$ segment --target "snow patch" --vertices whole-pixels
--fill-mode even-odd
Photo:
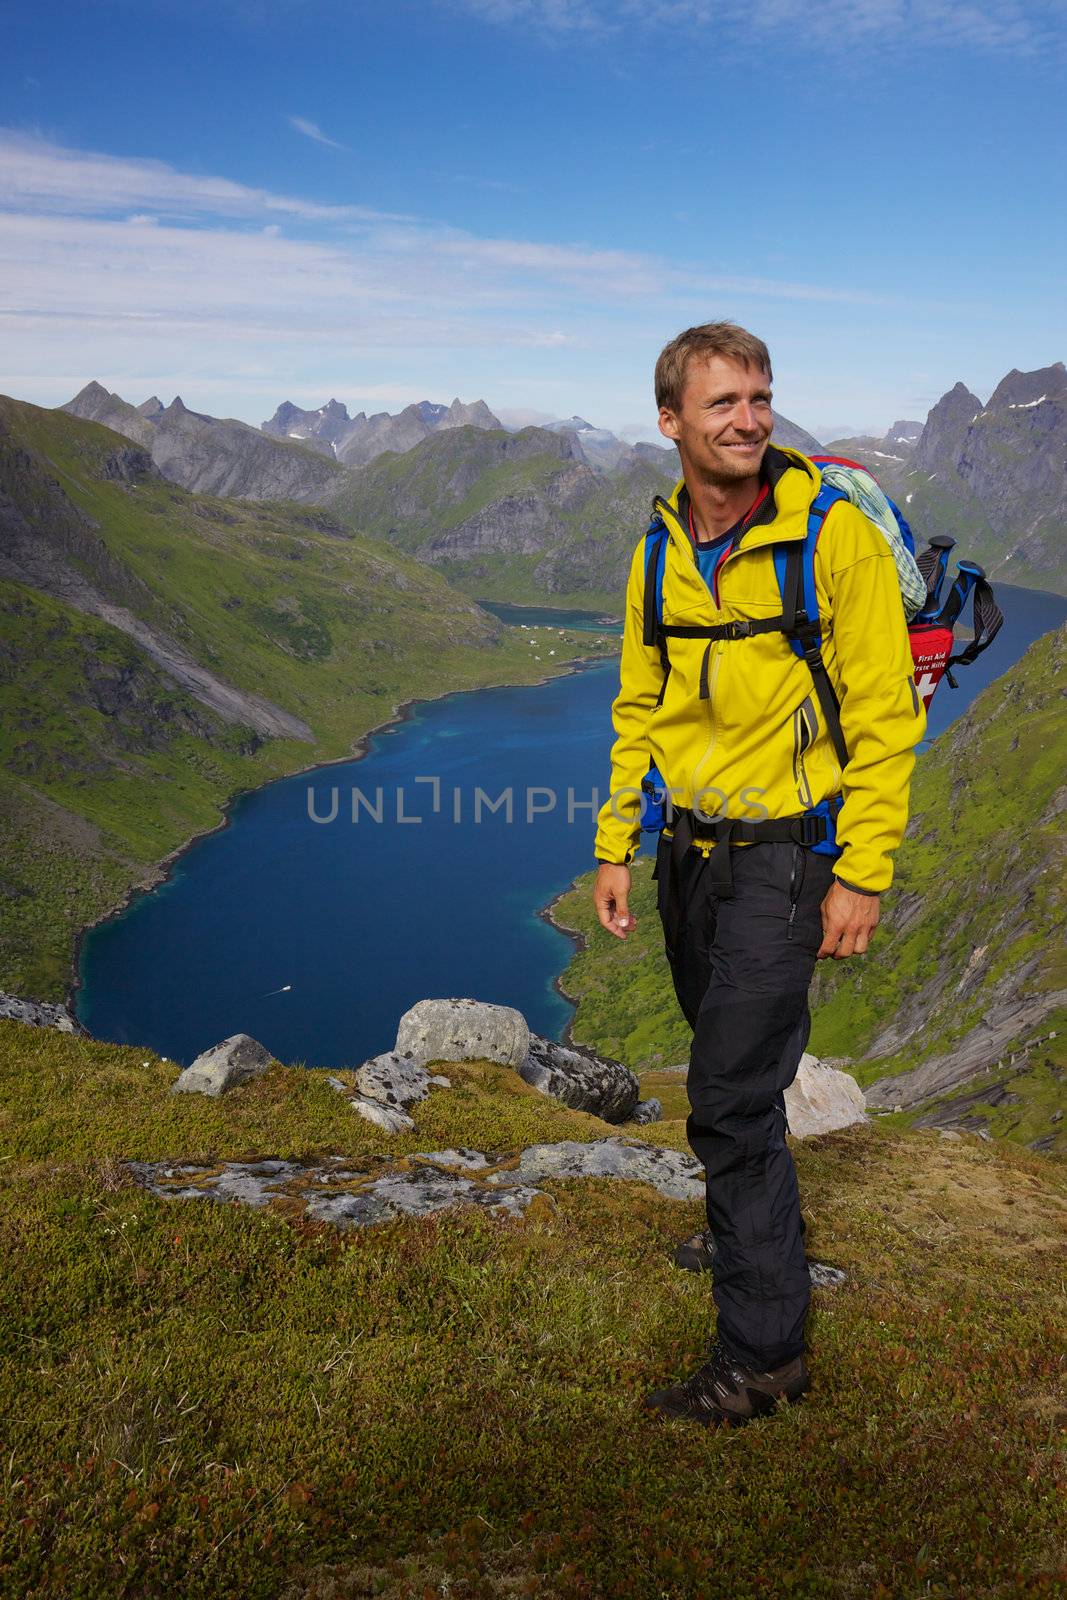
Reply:
[[[1048,399],[1047,395],[1043,395],[1035,401],[1025,403],[1009,404],[1008,409],[1031,409],[1043,403]]]

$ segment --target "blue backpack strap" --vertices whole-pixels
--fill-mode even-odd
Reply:
[[[665,523],[657,515],[646,532],[644,547],[644,619],[643,642],[649,648],[659,647],[666,668],[666,647],[661,631],[663,619],[663,594],[665,562],[668,535]]]
[[[774,548],[774,563],[783,605],[782,628],[794,652],[808,665],[826,726],[842,769],[847,765],[849,759],[840,719],[840,706],[821,653],[822,642],[815,577],[815,554],[818,537],[829,510],[840,500],[849,499],[844,491],[824,483],[811,504],[804,540],[780,544]]]
[[[833,505],[849,498],[843,491],[825,482],[810,506],[805,539],[799,544],[782,544],[774,547],[774,564],[779,588],[783,602],[783,613],[787,619],[794,618],[802,610],[809,624],[815,624],[813,639],[816,648],[821,648],[821,634],[818,627],[819,617],[815,575],[815,554],[818,537],[827,514]],[[800,638],[790,635],[790,645],[798,657],[805,658],[806,649]]]

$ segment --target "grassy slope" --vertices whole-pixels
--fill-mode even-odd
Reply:
[[[536,681],[566,667],[562,653],[552,665],[532,662],[522,636],[478,611],[439,575],[399,552],[347,535],[318,510],[196,497],[160,479],[143,479],[133,487],[101,477],[107,456],[129,442],[101,427],[52,411],[4,400],[3,419],[18,446],[32,454],[41,481],[54,477],[72,502],[96,521],[110,557],[139,580],[118,598],[169,634],[221,679],[282,706],[310,723],[316,742],[258,738],[225,723],[171,683],[127,635],[17,584],[0,583],[0,710],[3,714],[0,876],[0,989],[60,999],[68,979],[73,931],[117,903],[132,883],[153,880],[151,864],[194,834],[218,824],[226,797],[319,761],[342,758],[404,700],[491,683]],[[566,641],[569,654],[597,654],[599,647],[587,635]]]
[[[912,820],[897,858],[896,885],[887,899],[872,961],[820,967],[813,996],[815,1023],[810,1047],[819,1054],[851,1057],[861,1084],[902,1071],[949,1047],[982,1019],[998,986],[1036,958],[1037,968],[1009,986],[1022,997],[1060,988],[1067,982],[1064,948],[1064,873],[1059,812],[1065,748],[1062,708],[1067,628],[1037,641],[1018,664],[982,692],[968,712],[919,760],[912,791]],[[557,922],[578,932],[586,944],[562,975],[566,991],[578,1001],[573,1036],[626,1060],[638,1070],[682,1062],[688,1058],[690,1034],[677,1008],[665,962],[649,861],[638,861],[633,872],[638,933],[626,942],[612,940],[597,927],[590,896],[593,874],[584,875],[553,909]],[[976,1106],[993,1133],[1008,1133],[1022,1142],[1055,1132],[1057,1149],[1067,1149],[1067,1137],[1051,1119],[1062,1106],[1065,1019],[1052,1014],[1039,1028],[1059,1032],[1010,1083],[1021,1104]],[[891,1054],[862,1059],[871,1042],[895,1019],[910,1012],[918,1033]],[[1004,1078],[995,1073],[966,1086],[962,1094]],[[919,1112],[901,1112],[896,1119],[906,1126]]]
[[[0,1588],[21,1597],[306,1597],[532,1596],[597,1600],[792,1593],[846,1600],[916,1596],[986,1600],[1056,1592],[1060,1539],[1055,1456],[1064,1414],[1055,1353],[1062,1341],[1062,1302],[1049,1294],[1067,1201],[1063,1164],[1010,1147],[867,1127],[794,1144],[812,1254],[847,1268],[847,1286],[814,1293],[808,1335],[815,1388],[804,1404],[727,1435],[642,1418],[640,1396],[698,1364],[713,1316],[709,1282],[671,1267],[673,1241],[702,1223],[701,1207],[607,1180],[549,1183],[559,1207],[504,1221],[468,1210],[347,1233],[231,1206],[159,1200],[130,1185],[121,1158],[397,1152],[459,1145],[508,1150],[540,1139],[594,1139],[614,1130],[533,1092],[505,1068],[449,1065],[454,1085],[415,1109],[416,1132],[392,1139],[358,1120],[315,1074],[283,1066],[222,1102],[169,1096],[173,1069],[142,1052],[0,1022],[0,1237],[7,1267],[0,1290],[0,1392],[6,1416]],[[682,1122],[634,1130],[670,1148],[686,1149]]]

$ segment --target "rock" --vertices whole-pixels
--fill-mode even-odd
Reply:
[[[466,998],[421,1000],[401,1017],[393,1053],[419,1064],[434,1061],[459,1061],[484,1059],[519,1068],[527,1056],[530,1040],[529,1030],[522,1014],[513,1007],[489,1004]]]
[[[625,1065],[580,1046],[568,1046],[530,1034],[529,1053],[518,1068],[523,1079],[544,1094],[557,1098],[572,1108],[595,1115],[608,1122],[621,1123],[632,1120],[640,1097],[638,1078]]]
[[[949,1129],[939,1129],[939,1135],[941,1139],[954,1140],[958,1141],[962,1139],[962,1135],[957,1131]]]
[[[808,1266],[809,1278],[813,1287],[819,1287],[830,1288],[839,1286],[847,1281],[847,1273],[842,1269],[808,1259]]]
[[[200,1093],[217,1097],[265,1073],[275,1058],[257,1041],[246,1034],[238,1033],[199,1055],[190,1066],[183,1071],[172,1086],[173,1093]]]
[[[805,1053],[801,1058],[795,1080],[784,1092],[790,1134],[796,1137],[808,1137],[868,1121],[863,1091],[851,1074],[825,1065],[812,1055]]]
[[[611,1177],[650,1183],[666,1197],[690,1201],[704,1197],[703,1169],[692,1157],[615,1135],[588,1145],[572,1141],[530,1147],[520,1153],[518,1165],[503,1169],[499,1163],[516,1159],[506,1152],[493,1155],[465,1148],[411,1154],[404,1170],[382,1170],[381,1158],[335,1156],[305,1164],[277,1159],[204,1165],[128,1161],[127,1168],[141,1186],[160,1196],[178,1199],[204,1198],[237,1202],[260,1208],[276,1199],[299,1203],[306,1215],[347,1227],[365,1225],[403,1215],[421,1215],[471,1203],[508,1215],[520,1215],[536,1197],[553,1206],[552,1198],[537,1185],[542,1178]],[[361,1164],[369,1164],[374,1171],[359,1170]]]
[[[358,1094],[350,1097],[350,1105],[361,1116],[389,1133],[408,1132],[413,1130],[415,1126],[414,1120],[404,1111],[371,1098]]]
[[[356,1086],[360,1096],[393,1108],[404,1107],[427,1098],[430,1091],[431,1078],[422,1066],[393,1052],[386,1052],[363,1063],[355,1072]]]
[[[307,1205],[307,1215],[345,1227],[366,1225],[402,1216],[420,1216],[472,1203],[496,1213],[520,1216],[541,1192],[530,1186],[516,1186],[505,1191],[491,1190],[462,1176],[428,1167],[411,1173],[388,1175],[377,1180],[358,1193],[333,1196],[312,1196]],[[542,1196],[551,1205],[549,1196]]]
[[[499,1175],[501,1179],[515,1176],[530,1181],[549,1178],[610,1177],[649,1183],[669,1199],[697,1200],[705,1197],[704,1167],[694,1158],[682,1153],[618,1136],[610,1136],[591,1143],[570,1141],[532,1146],[522,1151],[517,1174]],[[492,1175],[486,1181],[496,1181]]]
[[[60,1004],[24,999],[0,992],[0,1018],[9,1018],[29,1025],[52,1028],[89,1037],[88,1031],[83,1027],[68,1009]]]
[[[377,1177],[353,1169],[346,1158],[335,1157],[318,1167],[272,1159],[246,1163],[228,1162],[221,1167],[127,1162],[130,1173],[143,1188],[164,1198],[232,1201],[260,1209],[277,1199],[301,1201],[306,1216],[342,1227],[365,1226],[407,1215],[420,1216],[473,1203],[499,1215],[521,1215],[536,1197],[553,1207],[552,1197],[527,1184],[519,1183],[500,1190],[434,1165],[410,1172],[389,1172]],[[441,1152],[445,1155],[476,1156],[478,1152]]]
[[[641,1124],[650,1123],[662,1119],[662,1106],[660,1101],[654,1097],[646,1101],[640,1100],[634,1110],[631,1121]]]
[[[434,1165],[446,1167],[458,1167],[470,1170],[481,1170],[487,1168],[490,1164],[488,1157],[480,1152],[462,1147],[461,1148],[417,1154],[414,1158]]]

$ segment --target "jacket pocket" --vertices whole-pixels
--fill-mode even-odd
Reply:
[[[810,808],[813,803],[812,795],[805,767],[805,754],[814,742],[818,731],[818,723],[813,701],[809,695],[793,715],[793,748],[792,767],[794,784],[799,802],[804,808]]]

